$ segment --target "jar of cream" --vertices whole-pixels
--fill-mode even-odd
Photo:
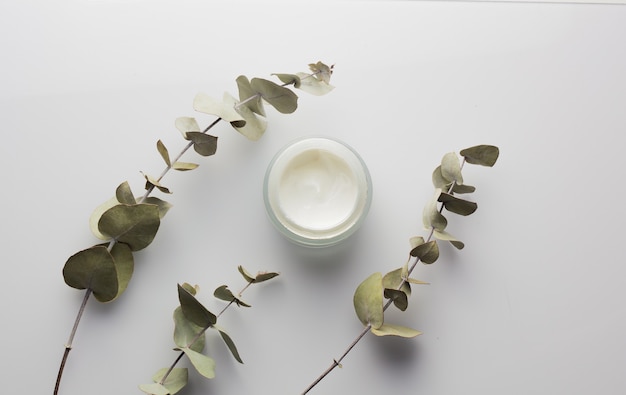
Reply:
[[[367,167],[357,152],[347,145],[337,140],[324,137],[310,137],[294,141],[280,150],[272,160],[267,170],[264,181],[264,198],[266,210],[273,225],[290,240],[301,245],[313,247],[324,247],[334,245],[347,238],[357,230],[368,213],[372,197],[372,183]]]

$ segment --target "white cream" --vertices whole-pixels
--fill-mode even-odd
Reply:
[[[266,173],[264,196],[268,213],[275,226],[290,239],[300,244],[311,246],[323,246],[335,244],[352,234],[358,227],[367,213],[371,199],[371,184],[368,171],[358,154],[346,145],[335,140],[316,137],[299,140],[284,148],[275,156]]]

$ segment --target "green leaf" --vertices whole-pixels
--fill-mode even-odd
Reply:
[[[452,189],[452,192],[454,193],[463,194],[472,193],[477,189],[473,186],[468,185],[464,184],[462,185],[458,184],[455,184]]]
[[[402,267],[388,273],[383,276],[382,283],[384,288],[387,289],[399,290],[404,293],[408,296],[411,294],[411,290],[410,285],[405,282],[407,271],[404,267]]]
[[[424,226],[428,229],[433,228],[437,230],[443,231],[447,226],[447,221],[445,217],[441,214],[437,206],[438,198],[441,193],[441,189],[436,189],[435,193],[433,197],[430,202],[426,205],[423,211],[423,222]]]
[[[463,150],[460,152],[461,156],[465,157],[466,162],[471,164],[475,164],[484,166],[491,167],[495,164],[499,156],[499,148],[495,146],[489,145],[478,145]]]
[[[458,198],[452,195],[445,193],[441,193],[438,198],[438,201],[443,203],[444,207],[449,211],[457,214],[465,216],[470,215],[475,212],[477,208],[477,203]]]
[[[464,243],[460,241],[450,234],[444,231],[441,231],[435,230],[433,234],[437,239],[441,240],[448,241],[455,247],[460,250],[464,248]]]
[[[261,94],[262,98],[275,108],[278,112],[285,114],[293,113],[297,108],[298,97],[294,92],[287,88],[265,79],[257,78],[253,78],[251,81],[251,87],[257,92]]]
[[[238,270],[242,275],[246,281],[250,283],[254,283],[256,280],[255,276],[254,276],[247,271],[242,265],[238,265]]]
[[[168,392],[168,394],[173,395],[177,393],[181,390],[187,385],[188,381],[188,368],[173,368],[169,374],[165,381],[162,385]],[[156,383],[160,383],[165,375],[169,369],[167,368],[163,368],[158,371],[152,378]]]
[[[219,331],[218,332],[233,356],[239,363],[243,364],[243,362],[237,349],[232,339],[224,330],[224,329],[216,325],[214,328]]]
[[[251,110],[251,111],[264,117],[266,116],[265,111],[263,105],[261,94],[254,89],[246,76],[240,75],[236,80],[238,86],[239,96],[240,103],[246,103],[244,105]]]
[[[432,182],[435,188],[439,188],[443,191],[447,191],[448,190],[451,183],[451,182],[443,177],[441,164],[440,166],[436,167],[432,174]]]
[[[374,334],[378,336],[397,336],[407,338],[412,338],[422,334],[422,332],[403,326],[387,324],[383,324],[380,328],[372,328],[371,331]]]
[[[199,286],[197,285],[192,286],[191,284],[184,282],[181,286],[190,293],[195,296],[199,290]]]
[[[414,257],[418,257],[423,263],[428,264],[432,264],[438,259],[439,255],[439,250],[438,245],[436,241],[432,240],[432,241],[417,246],[411,250],[410,255]]]
[[[215,361],[211,358],[201,353],[195,351],[189,348],[180,348],[180,350],[184,352],[189,359],[192,364],[201,375],[207,378],[211,379],[215,377]]]
[[[259,272],[255,278],[255,283],[260,283],[266,281],[267,281],[276,277],[280,274],[279,273],[273,272]]]
[[[399,310],[404,311],[408,308],[408,295],[404,292],[400,290],[388,288],[384,288],[384,297],[392,300],[393,303]]]
[[[251,307],[251,305],[245,302],[233,294],[229,288],[225,285],[218,287],[214,292],[214,296],[219,299],[229,302],[235,302],[238,306],[243,307]]]
[[[294,74],[289,74],[278,73],[274,74],[271,74],[277,77],[282,82],[288,85],[294,85],[295,88],[299,88],[301,84],[300,78],[299,76]]]
[[[460,161],[458,157],[453,151],[444,155],[441,164],[441,173],[444,179],[450,182],[455,182],[459,184],[463,184],[463,179],[461,171]]]
[[[332,91],[335,87],[328,83],[321,81],[314,77],[309,74],[303,73],[295,73],[300,79],[301,85],[300,83],[299,89],[308,93],[318,96],[324,95]]]
[[[204,94],[200,93],[194,98],[193,107],[197,111],[217,116],[223,120],[230,123],[234,127],[243,127],[247,121],[236,111],[234,104],[234,99],[228,93],[224,93],[223,99],[222,101],[218,101]],[[196,132],[200,132],[199,128]]]
[[[150,196],[145,199],[143,203],[148,204],[155,205],[158,207],[159,211],[159,218],[162,219],[167,213],[172,206],[170,203],[159,198],[151,196]]]
[[[205,328],[198,326],[188,319],[184,314],[181,307],[177,307],[174,311],[173,316],[175,326],[173,338],[177,347],[183,348],[188,347],[195,351],[200,352],[204,349],[206,338],[205,333]]]
[[[199,154],[203,156],[210,156],[215,154],[217,149],[217,143],[218,137],[199,132],[188,132],[187,136],[193,143],[194,150]]]
[[[159,210],[158,206],[150,204],[124,205],[120,204],[109,209],[102,215],[98,223],[98,227],[101,233],[129,245],[132,251],[140,250],[148,246],[153,240],[159,228],[160,223]]]
[[[122,183],[116,189],[116,198],[119,203],[126,204],[136,204],[136,200],[132,193],[131,189],[127,181]]]
[[[113,258],[117,275],[118,289],[116,297],[119,297],[126,289],[134,271],[134,259],[130,248],[126,243],[117,242],[111,249],[110,253]]]
[[[150,395],[170,395],[170,392],[168,388],[167,388],[163,385],[157,382],[155,383],[147,384],[143,384],[139,386],[139,389],[143,392]]]
[[[171,166],[171,162],[168,151],[164,144],[161,140],[157,140],[157,149],[167,166]]]
[[[419,236],[414,236],[409,239],[409,242],[412,249],[424,243],[425,242],[423,237]]]
[[[161,191],[162,192],[168,194],[172,193],[171,192],[168,188],[162,185],[161,185],[159,181],[153,177],[147,174],[142,173],[146,181],[145,189],[147,190],[151,188],[151,187],[155,187]]]
[[[207,328],[215,324],[217,320],[216,316],[205,308],[191,293],[178,284],[178,290],[180,305],[183,313],[185,317],[196,325],[203,328]]]
[[[378,328],[383,325],[384,320],[383,313],[383,294],[382,273],[374,273],[361,283],[356,290],[353,299],[354,306],[358,319],[365,325],[370,325],[374,328]]]
[[[89,220],[89,225],[92,232],[97,238],[102,240],[106,240],[110,239],[110,237],[101,233],[98,227],[98,223],[104,212],[117,205],[120,203],[116,197],[113,197],[108,200],[97,207],[92,213]]]
[[[194,163],[182,162],[177,162],[173,163],[172,167],[174,170],[183,171],[187,171],[196,169],[199,165]]]
[[[264,133],[267,127],[267,123],[264,118],[258,116],[245,106],[239,106],[238,100],[227,94],[225,94],[225,106],[232,106],[232,108],[236,108],[236,110],[245,123],[242,125],[231,123],[234,128],[246,138],[253,141],[260,139]]]
[[[195,118],[191,117],[180,117],[175,120],[175,126],[182,134],[185,139],[187,139],[187,132],[200,132],[201,130]]]
[[[103,302],[108,302],[114,299],[118,293],[118,282],[114,259],[106,247],[100,246],[93,246],[93,247],[83,250],[71,256],[66,262],[63,269],[63,277],[68,286],[78,289],[90,289],[98,301]]]

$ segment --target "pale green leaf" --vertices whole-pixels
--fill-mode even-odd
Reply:
[[[379,328],[384,323],[383,310],[383,294],[382,273],[374,273],[361,283],[356,290],[353,299],[354,306],[358,319],[365,325],[370,325],[374,328]]]
[[[98,228],[101,233],[124,243],[128,244],[132,251],[140,250],[148,246],[153,240],[159,228],[160,224],[159,210],[158,206],[151,204],[121,205],[121,204],[113,207],[106,211],[101,217],[98,223]]]
[[[419,236],[414,236],[409,239],[409,242],[412,249],[424,243],[425,242],[423,237]]]
[[[414,257],[418,257],[423,263],[428,264],[432,264],[438,259],[439,255],[439,250],[437,242],[433,240],[429,242],[417,246],[411,250],[410,255]]]
[[[451,185],[451,181],[448,180],[443,177],[441,165],[436,167],[432,174],[432,182],[435,188],[441,189],[442,191],[446,191],[448,190],[450,185]]]
[[[477,203],[458,198],[452,195],[445,193],[441,193],[438,198],[438,201],[443,203],[443,206],[449,211],[461,215],[466,216],[471,214],[475,212],[477,208]]]
[[[143,203],[148,204],[156,205],[158,207],[159,211],[159,218],[162,219],[167,213],[172,206],[170,203],[159,198],[151,196],[148,197],[143,200]]]
[[[234,295],[230,289],[225,285],[218,287],[214,292],[214,296],[219,299],[229,302],[235,302],[238,306],[243,307],[251,307],[251,305],[245,302],[238,297]]]
[[[235,344],[231,337],[228,335],[224,329],[216,325],[214,327],[219,333],[221,337],[233,356],[238,362],[243,364],[242,360]]]
[[[441,240],[448,241],[455,247],[460,250],[464,248],[464,243],[460,241],[450,234],[448,232],[435,230],[433,234],[437,239]]]
[[[192,285],[186,282],[181,285],[181,286],[191,294],[195,296],[199,290],[199,286],[197,285]]]
[[[169,389],[162,385],[162,384],[157,383],[145,384],[139,385],[139,389],[143,392],[150,395],[170,395],[170,393]]]
[[[224,93],[223,101],[216,100],[204,94],[200,93],[194,98],[193,107],[197,111],[217,116],[223,120],[229,122],[234,127],[243,127],[246,121],[236,110],[233,103],[234,99],[231,102],[230,98],[232,98],[228,93]]]
[[[433,197],[428,204],[424,207],[423,214],[423,222],[424,226],[428,229],[432,228],[443,231],[447,226],[447,221],[445,217],[441,214],[437,206],[438,198],[441,193],[441,189],[436,189]]]
[[[476,164],[484,166],[491,167],[495,164],[499,156],[499,148],[495,146],[489,145],[479,145],[465,149],[460,152],[461,156],[465,157],[466,162],[472,164]]]
[[[182,134],[185,139],[187,139],[187,132],[200,132],[201,130],[195,118],[191,117],[180,117],[175,120],[175,126]]]
[[[384,288],[387,289],[400,290],[408,296],[410,296],[411,292],[410,285],[405,282],[407,271],[405,267],[401,267],[386,274],[383,277],[382,283]]]
[[[246,123],[242,126],[231,123],[237,131],[250,140],[255,141],[261,138],[267,127],[267,121],[262,117],[258,116],[245,106],[238,106],[238,101],[230,95],[225,94],[225,106],[229,106],[236,110],[240,116]]]
[[[157,140],[157,149],[167,166],[171,166],[171,162],[168,151],[164,144],[161,140]]]
[[[334,65],[330,67],[320,61],[316,62],[318,63],[313,64],[313,63],[309,64],[309,68],[314,74],[316,79],[317,79],[328,84],[330,80],[333,70]]]
[[[116,197],[113,197],[108,200],[97,207],[92,213],[89,219],[89,225],[92,232],[97,238],[102,240],[106,240],[110,239],[110,237],[101,233],[98,227],[98,223],[101,217],[106,211],[120,203]]]
[[[189,348],[180,348],[185,354],[189,359],[192,364],[201,375],[207,378],[211,379],[215,377],[215,361],[211,358],[201,353],[195,351]]]
[[[251,83],[252,89],[261,94],[262,98],[275,108],[278,112],[285,114],[293,113],[297,108],[298,97],[294,92],[287,88],[265,79],[259,78],[253,78],[250,83]]]
[[[403,326],[388,324],[384,324],[378,328],[372,328],[371,331],[374,334],[378,336],[397,336],[407,338],[412,338],[422,334],[422,332]]]
[[[117,242],[111,249],[110,253],[114,260],[118,283],[118,291],[116,297],[120,296],[126,289],[134,271],[134,258],[130,248],[126,243]]]
[[[250,283],[254,283],[256,280],[255,276],[254,276],[250,273],[241,265],[239,265],[238,268],[238,270],[242,275],[246,281]]]
[[[95,246],[90,248],[83,250],[71,256],[66,262],[63,269],[63,277],[68,286],[78,289],[90,289],[97,300],[101,302],[108,302],[114,299],[118,293],[118,282],[114,259],[105,246]]]
[[[194,163],[182,162],[177,161],[171,165],[174,170],[183,171],[187,171],[196,169],[199,165]]]
[[[256,275],[254,283],[258,283],[266,281],[267,281],[276,277],[280,274],[279,273],[273,272],[261,272]]]
[[[116,189],[116,198],[119,203],[126,204],[135,204],[136,200],[132,193],[131,189],[128,182],[122,182]]]
[[[246,76],[242,75],[236,79],[239,93],[239,101],[253,112],[262,116],[265,117],[266,115],[263,105],[261,93],[256,91],[252,86],[251,83]]]
[[[206,329],[217,322],[217,317],[203,306],[191,293],[178,284],[178,290],[180,305],[183,313],[185,317],[196,325]]]
[[[299,88],[301,84],[299,75],[292,74],[276,73],[275,74],[271,74],[277,77],[280,81],[287,85],[294,85],[295,88]]]
[[[458,157],[453,151],[444,155],[442,159],[441,166],[441,171],[442,177],[446,180],[450,182],[455,182],[459,184],[463,184],[463,177],[462,177],[460,161]]]
[[[408,295],[404,291],[390,288],[384,288],[384,297],[390,299],[397,308],[402,311],[406,310],[408,306]]]
[[[167,390],[170,395],[174,395],[184,388],[188,382],[188,368],[173,368],[170,372],[165,381],[162,385]],[[167,368],[163,368],[158,371],[152,378],[156,383],[160,383],[165,375],[169,369]]]
[[[203,156],[210,156],[215,154],[217,149],[217,143],[218,137],[199,132],[188,132],[187,135],[189,140],[193,142],[193,146],[195,151],[199,154]]]
[[[295,73],[300,79],[301,85],[300,83],[299,89],[306,92],[314,95],[319,96],[326,94],[331,92],[335,87],[327,83],[319,80],[309,74],[303,73]]]
[[[412,278],[407,278],[407,282],[412,283],[410,284],[423,285],[428,285],[429,283],[424,281]]]
[[[188,319],[184,314],[181,307],[177,307],[174,311],[173,316],[175,326],[173,338],[177,347],[183,348],[188,347],[195,351],[200,352],[204,349],[206,337],[205,334],[205,328],[198,326]]]

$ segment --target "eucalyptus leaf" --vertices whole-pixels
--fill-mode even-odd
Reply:
[[[181,390],[187,385],[188,381],[188,368],[173,368],[170,372],[162,386],[165,387],[168,392],[168,394],[173,395],[177,393]],[[158,371],[152,378],[156,383],[160,383],[165,375],[170,370],[167,368],[163,368]]]
[[[175,126],[182,134],[185,139],[187,139],[187,132],[200,132],[201,130],[195,118],[191,117],[180,117],[175,120]]]
[[[465,216],[470,215],[475,212],[478,206],[475,202],[473,202],[455,197],[455,196],[445,193],[441,193],[438,198],[438,201],[443,203],[444,207],[449,211],[457,214]]]
[[[184,314],[181,307],[177,307],[174,311],[173,316],[175,326],[173,338],[177,347],[182,348],[188,347],[195,351],[200,352],[204,349],[206,339],[205,332],[205,328],[198,326],[188,319]]]
[[[119,203],[126,204],[136,204],[136,200],[128,183],[125,181],[119,185],[116,189],[116,198]]]
[[[464,248],[464,243],[457,239],[453,236],[447,232],[435,230],[433,234],[437,239],[441,240],[448,241],[455,247],[460,250]]]
[[[400,290],[388,288],[384,288],[384,297],[390,299],[397,308],[402,311],[406,310],[408,306],[408,295],[404,292]]]
[[[460,185],[461,184],[455,184],[452,189],[453,194],[454,193],[463,194],[471,193],[475,192],[476,188],[473,186],[468,185],[464,184]]]
[[[403,326],[388,324],[384,324],[378,328],[372,328],[371,331],[374,334],[378,336],[397,336],[407,338],[412,338],[422,334],[422,332]]]
[[[63,277],[68,286],[78,289],[90,289],[97,300],[101,302],[108,302],[114,299],[118,293],[118,279],[116,271],[114,259],[105,246],[94,246],[93,247],[80,251],[69,258],[66,262],[63,269]]]
[[[260,283],[266,281],[267,281],[276,277],[280,274],[279,273],[273,272],[261,272],[256,275],[254,283]]]
[[[463,177],[462,177],[460,161],[458,157],[453,151],[444,155],[441,164],[441,173],[444,179],[450,182],[455,182],[458,184],[463,184]]]
[[[425,242],[423,237],[419,236],[414,236],[409,239],[409,242],[412,249],[424,243]]]
[[[180,348],[180,350],[184,352],[196,370],[203,376],[207,378],[211,379],[215,377],[215,361],[211,358],[201,353],[195,351],[189,348]]]
[[[147,190],[151,188],[151,187],[155,187],[161,191],[162,192],[168,194],[172,193],[171,192],[168,188],[162,185],[161,185],[159,181],[153,177],[147,174],[142,173],[146,181],[145,189]]]
[[[253,78],[250,83],[252,88],[253,89],[261,94],[262,98],[275,108],[278,112],[285,114],[293,113],[297,108],[298,97],[294,92],[287,88],[279,85],[274,82],[260,78]]]
[[[484,166],[491,167],[495,164],[499,156],[499,148],[495,146],[489,145],[478,145],[462,150],[460,153],[465,159],[467,163],[480,165]]]
[[[324,95],[328,93],[334,89],[334,86],[327,83],[319,80],[315,78],[309,74],[303,73],[295,73],[300,79],[301,85],[300,83],[299,89],[308,93],[318,96]]]
[[[159,228],[160,224],[159,207],[152,204],[147,204],[125,205],[119,204],[106,211],[101,217],[98,223],[98,228],[100,232],[123,243],[128,244],[132,251],[140,250],[148,246],[153,240]]]
[[[195,96],[193,104],[194,109],[197,111],[214,115],[230,123],[234,127],[243,127],[246,121],[236,110],[230,99],[231,97],[228,93],[224,93],[223,100],[221,101],[216,100],[204,94],[200,93]]]
[[[309,64],[309,68],[314,74],[316,79],[317,79],[328,84],[330,80],[333,70],[333,66],[328,66],[319,60],[317,63],[313,64],[313,63]]]
[[[264,117],[267,116],[263,107],[262,97],[261,93],[256,91],[252,86],[250,82],[246,76],[242,75],[236,79],[239,93],[239,99],[241,104],[247,107],[253,112]]]
[[[167,166],[171,166],[171,162],[168,151],[164,144],[161,140],[157,140],[157,149]]]
[[[163,385],[157,382],[158,383],[145,384],[139,385],[139,389],[143,392],[150,395],[169,395],[171,394],[170,390]]]
[[[180,304],[184,316],[194,324],[203,328],[207,328],[215,324],[217,320],[216,316],[205,308],[191,293],[178,284],[178,292]]]
[[[438,198],[441,193],[441,189],[436,189],[433,198],[429,202],[424,208],[423,213],[423,223],[426,229],[434,228],[434,229],[442,231],[447,227],[447,221],[445,217],[441,214],[437,206]]]
[[[98,224],[99,220],[106,211],[120,203],[116,197],[113,197],[108,200],[97,207],[92,213],[89,219],[89,223],[90,229],[94,236],[102,240],[107,240],[111,238],[99,231]]]
[[[237,348],[232,339],[224,329],[216,325],[214,327],[219,333],[221,337],[233,356],[239,363],[243,364],[243,362],[237,349]]]
[[[230,123],[237,131],[250,140],[255,141],[261,138],[267,128],[267,121],[262,117],[258,116],[245,106],[239,106],[237,100],[228,94],[225,94],[225,105],[236,109],[236,110],[240,116],[245,122],[243,126]]]
[[[444,191],[448,191],[450,184],[451,186],[451,181],[445,179],[442,173],[442,169],[441,165],[437,167],[436,167],[432,174],[432,182],[435,188],[438,188]]]
[[[148,196],[143,202],[143,203],[148,204],[155,205],[158,207],[159,211],[159,218],[162,219],[167,213],[172,206],[170,203],[159,198],[151,196]]]
[[[187,171],[196,169],[199,165],[194,163],[182,162],[177,161],[171,165],[174,170],[183,171]]]
[[[300,78],[298,75],[294,74],[274,73],[276,74],[272,74],[277,77],[282,82],[288,85],[294,85],[295,88],[300,88],[301,83]]]
[[[238,265],[238,270],[242,275],[246,281],[250,283],[254,283],[256,280],[255,276],[254,276],[247,271],[242,265]]]
[[[199,286],[197,285],[192,285],[188,283],[185,282],[180,286],[194,296],[196,295],[199,290]]]
[[[215,154],[217,149],[217,143],[218,137],[199,132],[188,132],[187,135],[190,141],[192,141],[194,150],[199,154],[203,156],[210,156]]]
[[[238,297],[234,295],[230,289],[225,285],[218,287],[214,292],[214,296],[219,299],[229,302],[235,302],[238,306],[243,307],[251,307],[251,305],[245,302]]]
[[[384,288],[387,289],[399,290],[404,293],[409,297],[411,293],[411,289],[409,284],[405,280],[405,275],[407,272],[404,267],[401,267],[388,273],[383,276],[382,283]]]
[[[124,243],[118,242],[112,247],[110,253],[113,258],[118,280],[118,289],[116,297],[119,297],[126,289],[134,271],[134,258],[130,247]]]
[[[378,328],[383,325],[384,320],[383,311],[383,294],[382,273],[374,273],[361,283],[356,290],[353,299],[354,307],[358,318],[365,326],[370,325],[374,328]]]
[[[428,264],[432,264],[438,259],[439,255],[439,250],[437,242],[433,240],[429,242],[417,246],[411,250],[410,255],[414,257],[418,257],[423,263]]]

